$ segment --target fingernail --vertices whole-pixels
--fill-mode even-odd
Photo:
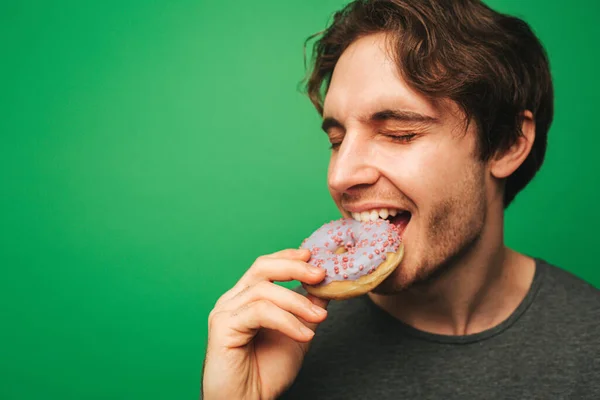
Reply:
[[[311,337],[314,335],[314,332],[306,326],[302,325],[300,328],[300,331],[303,335]]]
[[[322,273],[322,269],[318,267],[311,266],[310,270],[309,268],[311,274],[316,275],[320,275]]]
[[[322,315],[326,314],[326,310],[316,305],[312,305],[311,308],[313,312],[314,313],[319,316],[324,316]]]

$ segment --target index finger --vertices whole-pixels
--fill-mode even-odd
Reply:
[[[242,292],[261,281],[286,281],[297,280],[308,283],[319,283],[324,277],[324,271],[316,268],[305,262],[310,258],[310,251],[306,249],[286,249],[274,253],[258,257],[252,265],[243,275],[233,287],[229,290],[217,301],[216,306],[238,295]],[[287,265],[290,263],[296,263],[292,265]]]
[[[241,286],[250,286],[262,281],[269,281],[273,282],[278,281],[282,282],[296,280],[309,284],[316,284],[325,278],[325,270],[311,265],[300,259],[293,259],[264,257],[258,259],[240,280]]]
[[[294,259],[307,261],[310,257],[311,252],[307,249],[301,249],[286,249],[270,254],[261,257],[268,258],[275,258]]]

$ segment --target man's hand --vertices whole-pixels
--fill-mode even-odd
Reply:
[[[309,295],[306,297],[272,282],[297,280],[309,284],[316,284],[324,278],[325,271],[306,263],[310,257],[310,251],[289,249],[269,255],[259,257],[233,288],[220,297],[209,316],[208,342],[203,375],[203,396],[204,400],[274,399],[292,384],[298,373],[317,325],[326,318],[327,301]]]

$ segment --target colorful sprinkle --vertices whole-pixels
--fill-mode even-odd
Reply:
[[[397,228],[385,220],[370,221],[363,223],[350,219],[341,219],[343,220],[332,221],[317,230],[308,238],[303,241],[301,247],[311,249],[311,257],[307,263],[320,267],[326,271],[325,279],[318,285],[323,285],[335,280],[339,280],[345,275],[344,279],[356,279],[368,273],[372,273],[376,269],[377,265],[387,258],[386,253],[396,252],[400,243],[400,239]],[[342,248],[346,251],[341,254],[335,254],[335,250]],[[344,270],[341,276],[339,270]]]

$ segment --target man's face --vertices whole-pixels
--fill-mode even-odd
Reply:
[[[374,291],[380,293],[392,293],[420,282],[440,271],[472,246],[480,236],[486,219],[486,188],[487,165],[477,160],[475,123],[471,123],[466,133],[463,117],[455,104],[447,101],[436,105],[408,87],[397,71],[396,65],[386,50],[384,34],[366,36],[356,41],[343,53],[336,66],[324,103],[324,127],[333,146],[328,173],[329,190],[343,216],[352,218],[352,212],[370,211],[384,208],[406,210],[411,214],[398,215],[391,221],[404,229],[405,256],[399,268]]]

